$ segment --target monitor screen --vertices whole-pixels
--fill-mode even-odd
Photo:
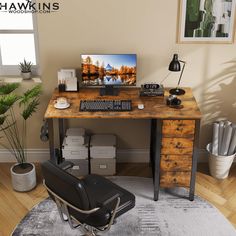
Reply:
[[[100,55],[81,55],[81,59],[82,81],[83,85],[88,86],[102,86],[106,85],[129,86],[136,86],[136,70],[137,58],[136,54],[106,54]]]

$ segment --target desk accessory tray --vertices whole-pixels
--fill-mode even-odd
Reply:
[[[143,84],[142,86],[141,84],[140,95],[141,96],[164,96],[164,89],[163,85],[155,84]]]

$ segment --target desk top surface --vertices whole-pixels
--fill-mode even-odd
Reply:
[[[83,88],[78,92],[67,92],[59,93],[57,89],[53,92],[52,97],[49,103],[44,117],[47,119],[50,118],[60,118],[64,119],[71,118],[88,118],[92,119],[96,118],[113,119],[201,119],[201,114],[199,108],[190,88],[185,88],[186,94],[178,97],[182,100],[183,109],[179,109],[171,108],[166,105],[166,98],[169,96],[168,89],[165,89],[165,97],[139,97],[139,88],[121,88],[119,92],[119,96],[99,96],[99,89],[95,88]],[[94,100],[98,99],[105,100],[119,100],[132,99],[132,111],[128,112],[80,112],[79,110],[80,104],[80,100]],[[66,97],[69,101],[71,105],[68,109],[61,110],[54,108],[55,100],[59,97]],[[138,104],[144,104],[144,109],[139,111]]]

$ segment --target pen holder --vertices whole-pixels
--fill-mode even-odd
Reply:
[[[65,92],[66,88],[66,85],[64,84],[59,84],[58,87],[59,92]]]

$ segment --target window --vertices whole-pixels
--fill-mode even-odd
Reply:
[[[31,61],[33,64],[33,73],[38,75],[38,61],[37,44],[36,23],[35,14],[29,13],[10,13],[6,11],[1,11],[0,14],[0,75],[19,75],[19,63],[26,59],[26,61]],[[12,0],[11,2],[20,2],[24,0]]]

